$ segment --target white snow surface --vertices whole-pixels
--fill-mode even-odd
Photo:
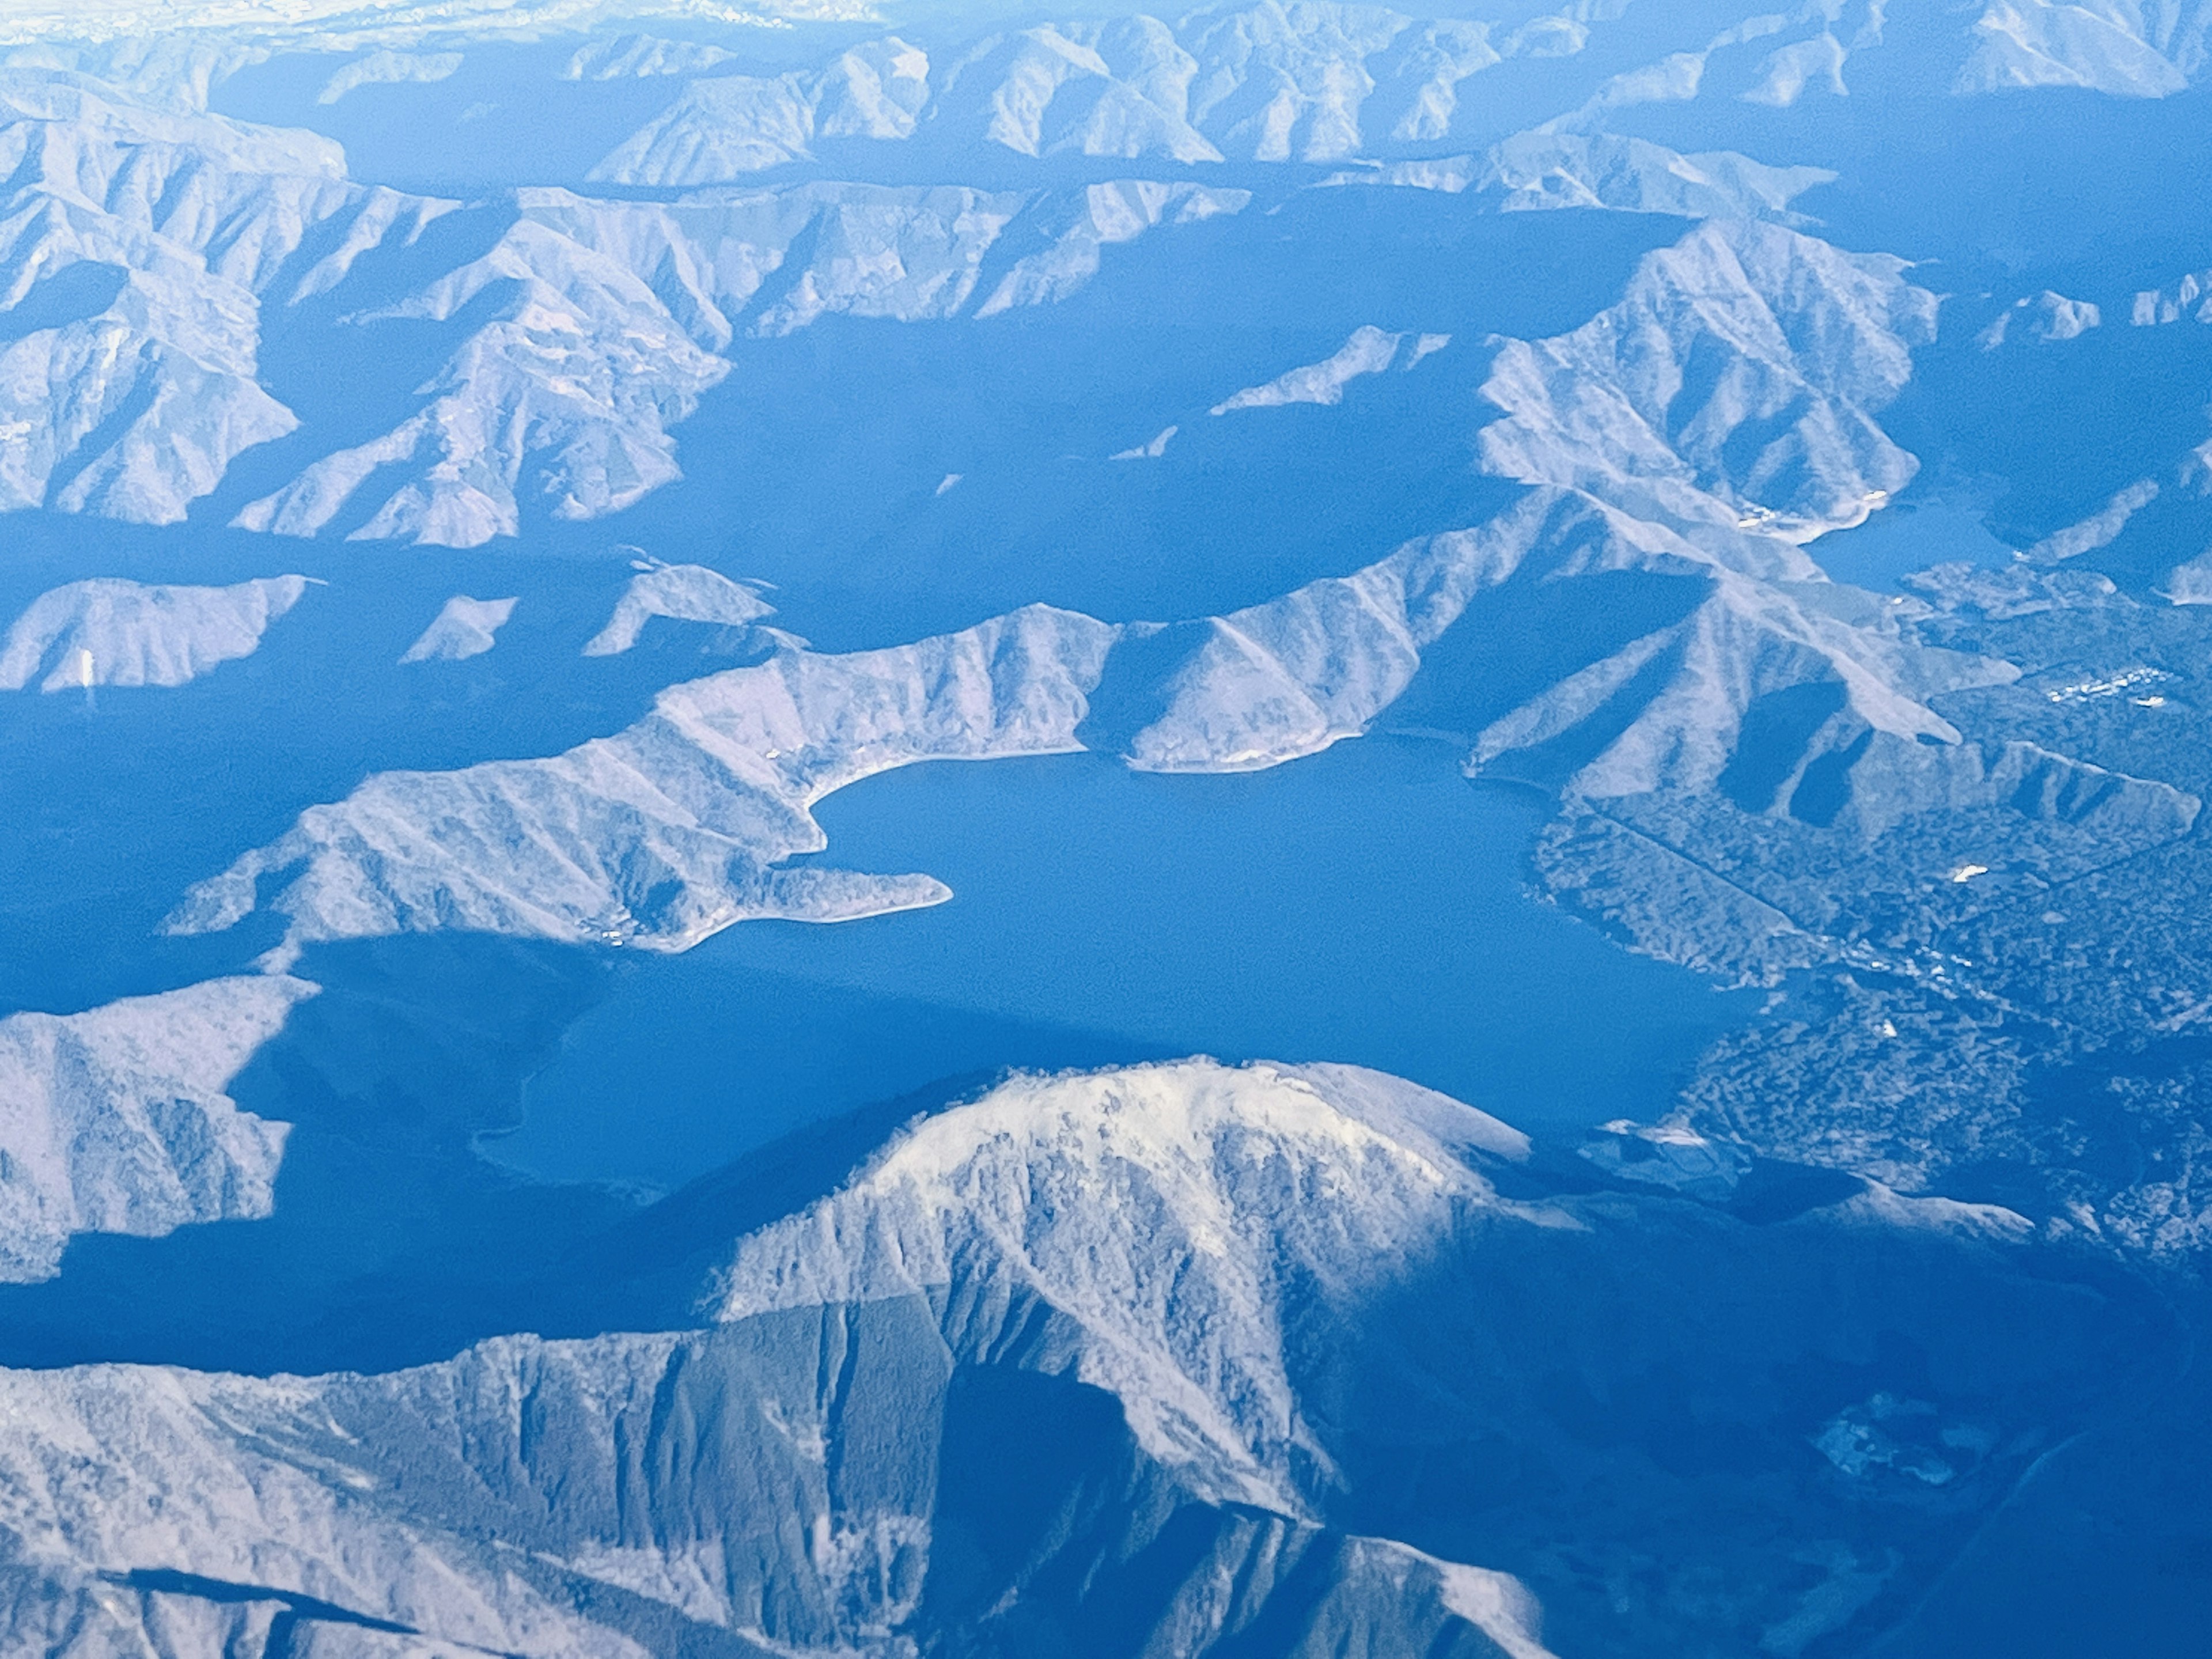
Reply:
[[[809,155],[818,139],[924,140],[951,147],[988,143],[1029,157],[1073,155],[1190,163],[1232,160],[1327,161],[1358,155],[1370,138],[1425,143],[1447,133],[1466,77],[1508,57],[1546,55],[1559,33],[1536,25],[1492,35],[1491,25],[1451,19],[1421,23],[1378,9],[1309,0],[1288,5],[1266,0],[1259,5],[1201,12],[1173,23],[1147,15],[1045,24],[973,41],[934,64],[922,50],[894,35],[848,51],[821,67],[770,78],[734,76],[696,81],[683,100],[625,142],[602,165],[599,176],[629,185],[688,185],[717,182]]]
[[[143,584],[114,577],[76,581],[42,594],[12,623],[0,646],[0,690],[21,690],[35,681],[45,692],[94,685],[172,687],[183,684],[222,663],[252,654],[270,624],[289,611],[306,592],[308,579],[294,574],[217,587]]]
[[[117,89],[64,75],[0,69],[0,309],[16,310],[32,325],[0,343],[0,510],[40,506],[159,524],[181,521],[191,501],[211,491],[239,453],[293,431],[297,419],[258,382],[258,301],[252,278],[292,224],[345,193],[337,147],[308,134],[278,134],[216,118],[179,116],[137,104]],[[234,231],[212,258],[206,245],[219,230]],[[189,225],[199,243],[170,234]]]
[[[484,601],[458,593],[446,602],[433,622],[401,657],[402,664],[433,660],[462,660],[488,653],[495,647],[497,630],[507,623],[518,601],[514,597]]]
[[[1581,487],[1663,522],[1751,524],[1802,541],[1863,521],[1874,505],[1911,480],[1917,464],[1883,434],[1873,415],[1899,393],[1911,374],[1911,348],[1934,338],[1936,296],[1904,281],[1905,262],[1885,256],[1852,255],[1777,225],[1709,220],[1675,245],[1644,258],[1619,303],[1568,335],[1504,348],[1482,392],[1508,416],[1482,430],[1480,452],[1490,471],[1527,482]],[[1728,459],[1729,441],[1748,427],[1778,427],[1746,464]],[[1716,380],[1687,375],[1684,367],[1694,353],[1717,349],[1728,367]]]
[[[292,476],[235,513],[240,528],[312,537],[351,511],[356,537],[467,547],[518,534],[532,507],[568,520],[615,513],[680,476],[672,430],[729,371],[720,354],[739,333],[778,336],[837,313],[919,321],[1060,301],[1097,274],[1106,246],[1243,206],[1243,191],[1128,179],[1057,191],[812,183],[649,203],[599,201],[554,189],[514,192],[504,234],[459,267],[431,271],[412,291],[337,312],[329,326],[347,331],[398,321],[447,327],[446,354],[414,413],[390,429],[301,456]],[[343,292],[362,256],[408,249],[462,204],[354,184],[328,139],[160,106],[125,88],[61,69],[0,67],[0,307],[38,323],[0,343],[0,509],[33,507],[170,524],[220,484],[240,453],[297,431],[298,420],[258,380],[264,313]],[[450,54],[403,60],[386,52],[356,59],[340,76],[441,67]],[[979,293],[987,254],[1009,230],[1030,245]],[[781,275],[779,298],[753,306],[770,275]],[[785,269],[795,247],[811,251],[805,270]]]
[[[605,628],[582,647],[586,656],[616,655],[634,647],[647,621],[653,617],[744,626],[772,613],[773,610],[757,593],[707,567],[653,562],[631,579]]]
[[[2212,270],[2184,274],[2170,289],[2139,291],[2133,298],[2130,321],[2135,327],[2167,325],[2190,318],[2200,322],[2212,323]]]
[[[701,42],[670,40],[640,32],[595,40],[579,48],[562,71],[564,79],[599,81],[698,74],[736,56],[726,49]]]
[[[223,1091],[255,1052],[278,1031],[292,1008],[318,988],[292,977],[226,978],[65,1016],[22,1012],[0,1019],[0,1280],[21,1282],[52,1277],[70,1236],[88,1231],[157,1237],[189,1224],[269,1215],[288,1127],[243,1112]]]
[[[617,148],[595,176],[630,185],[697,186],[812,158],[824,140],[915,143],[947,154],[988,143],[1031,159],[1067,155],[1173,162],[1339,162],[1450,139],[1470,95],[1469,79],[1511,59],[1574,58],[1620,20],[1626,6],[1570,5],[1512,27],[1468,19],[1419,20],[1377,9],[1310,0],[1264,0],[1167,19],[1149,15],[1040,23],[930,52],[892,34],[781,75],[710,74]],[[1684,8],[1678,46],[1619,72],[1562,82],[1570,109],[1490,154],[1486,182],[1521,198],[1513,205],[1632,204],[1648,210],[1782,210],[1788,197],[1823,178],[1816,168],[1772,168],[1726,155],[1677,158],[1658,146],[1605,135],[1577,143],[1620,109],[1707,96],[1711,81],[1741,86],[1744,100],[1781,108],[1808,96],[1849,96],[1850,59],[1885,44],[1882,0],[1819,0],[1711,32],[1703,9]],[[2038,86],[2073,85],[2124,96],[2166,96],[2203,72],[2212,11],[2203,0],[2145,7],[2135,0],[1999,0],[1949,21],[1932,48],[1962,95]]]
[[[1973,24],[1971,51],[1957,77],[1954,89],[1968,93],[2077,86],[2123,97],[2160,98],[2184,90],[2203,69],[2212,41],[2212,8],[2197,0],[2146,6],[2135,0],[1992,0]]]
[[[447,79],[459,71],[464,60],[461,52],[410,53],[385,49],[368,53],[335,70],[318,94],[318,104],[335,104],[350,92],[363,86],[432,83]]]
[[[19,0],[0,15],[0,42],[138,42],[179,34],[258,46],[289,46],[325,50],[401,49],[424,42],[455,39],[534,39],[658,19],[739,26],[796,19],[858,19],[869,13],[848,0],[764,0],[740,6],[725,0]]]

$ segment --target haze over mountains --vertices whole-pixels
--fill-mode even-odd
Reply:
[[[0,1010],[0,1647],[64,1654],[1785,1655],[2184,1650],[2201,1620],[2206,1127],[2205,832],[2212,222],[2172,182],[2207,159],[2203,4],[1514,4],[1433,19],[1302,0],[1158,17],[671,4],[145,9],[121,1],[0,21],[0,706],[8,1006]],[[1107,862],[1048,848],[1018,799],[1048,766],[1100,768],[1076,849],[1140,833],[1160,866],[1245,783],[1303,778],[1346,743],[1419,757],[1364,777],[1376,869],[1442,895],[1420,769],[1527,811],[1511,843],[1453,848],[1741,1012],[1643,1107],[1562,1108],[1538,1067],[1468,1103],[1307,1048],[1258,934],[1196,966],[1249,1017],[1172,1048],[993,1003],[988,957],[1078,971]],[[776,1133],[732,1131],[747,1079],[708,1078],[696,1139],[752,1150],[676,1191],[519,1175],[497,1140],[542,1109],[541,1081],[625,1019],[629,1045],[777,1078]],[[947,834],[888,775],[962,760],[1022,939],[920,931],[983,895],[861,823]],[[1350,942],[1297,968],[1387,1031],[1394,967],[1431,937],[1325,890],[1277,890]],[[943,954],[931,997],[796,943],[769,973],[737,941],[835,935]],[[1261,887],[1322,811],[1286,783],[1243,857]],[[1170,995],[1200,919],[1120,946]],[[617,1137],[673,1071],[616,1078],[592,1108]],[[1603,1048],[1631,1025],[1593,984],[1577,1037]]]

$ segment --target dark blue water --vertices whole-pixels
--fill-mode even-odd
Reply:
[[[484,1148],[497,1159],[549,1177],[673,1186],[805,1121],[961,1074],[1189,1054],[1354,1061],[1413,1078],[1539,1133],[1661,1109],[1683,1066],[1747,1006],[1686,972],[1633,956],[1523,890],[1528,853],[1544,812],[1534,799],[1468,784],[1443,746],[1372,737],[1269,772],[1228,776],[1149,776],[1091,756],[908,768],[843,791],[818,809],[835,862],[875,871],[925,870],[949,882],[957,896],[933,909],[832,926],[743,924],[678,958],[638,959],[528,1088],[526,1126]]]

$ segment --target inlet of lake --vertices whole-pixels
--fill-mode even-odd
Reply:
[[[527,1086],[524,1125],[482,1146],[495,1161],[539,1177],[668,1189],[811,1120],[963,1078],[975,1087],[1005,1068],[1054,1069],[1180,1055],[1350,1061],[1414,1079],[1541,1136],[1662,1111],[1698,1052],[1756,1006],[1750,994],[1722,994],[1690,972],[1634,955],[1528,890],[1530,850],[1547,810],[1535,796],[1468,782],[1443,744],[1373,736],[1269,771],[1226,775],[1150,775],[1092,755],[912,766],[851,786],[819,805],[828,863],[878,872],[927,871],[953,889],[939,907],[833,925],[741,923],[678,957],[636,957]]]

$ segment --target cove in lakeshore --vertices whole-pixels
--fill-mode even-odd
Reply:
[[[1946,562],[1964,562],[1984,568],[2004,568],[2016,562],[2018,554],[1988,529],[1981,510],[1972,502],[1958,497],[1936,496],[1924,500],[1908,498],[1871,515],[1865,523],[1850,530],[1829,532],[1808,544],[1805,550],[1832,580],[1881,592],[1905,592],[1901,578]]]
[[[957,1077],[1193,1054],[1361,1063],[1437,1088],[1540,1136],[1663,1111],[1686,1069],[1714,1037],[1751,1016],[1756,1000],[1627,951],[1526,890],[1528,855],[1547,808],[1531,795],[1468,783],[1445,745],[1370,737],[1267,772],[1183,776],[1141,774],[1095,755],[912,766],[850,786],[816,809],[830,844],[817,861],[877,872],[924,871],[949,883],[954,898],[935,908],[840,924],[742,923],[681,956],[625,962],[617,989],[568,1030],[558,1055],[530,1081],[521,1127],[480,1145],[497,1162],[543,1178],[672,1188],[805,1122]]]

